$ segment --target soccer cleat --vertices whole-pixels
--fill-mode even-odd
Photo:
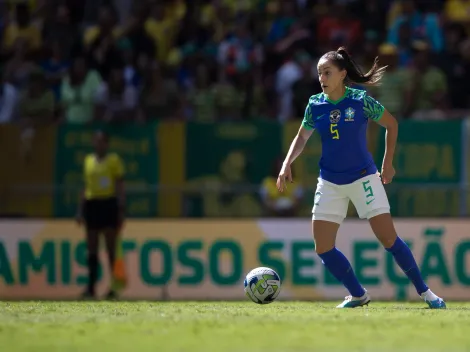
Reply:
[[[446,305],[444,301],[440,298],[437,299],[432,301],[425,300],[425,301],[428,305],[430,309],[446,309]]]
[[[371,300],[370,296],[366,291],[364,295],[361,297],[354,297],[350,295],[350,296],[345,297],[345,300],[339,305],[335,308],[354,308],[366,305],[368,305]]]
[[[111,300],[111,301],[119,299],[118,298],[117,293],[113,290],[109,290],[105,297],[106,300]]]
[[[96,299],[95,293],[92,291],[88,289],[81,294],[80,298],[83,300],[92,300]]]
[[[429,290],[421,294],[421,296],[428,305],[430,309],[446,309],[446,305],[443,299],[435,295],[432,291],[428,289]]]

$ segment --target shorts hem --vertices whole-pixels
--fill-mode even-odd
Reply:
[[[90,231],[95,231],[112,230],[116,230],[120,227],[119,226],[118,224],[108,224],[104,225],[98,224],[86,224],[85,222],[85,228]]]
[[[339,215],[333,214],[329,214],[313,213],[312,216],[312,221],[318,220],[331,222],[336,223],[341,225],[345,218],[345,217]]]
[[[384,208],[378,208],[380,209],[373,210],[367,213],[363,218],[364,219],[370,220],[372,218],[379,215],[390,213],[390,208],[382,207]]]

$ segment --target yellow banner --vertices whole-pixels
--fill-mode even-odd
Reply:
[[[32,190],[26,186],[37,185],[45,185],[49,186],[54,184],[55,143],[56,139],[56,128],[52,126],[38,129],[32,139],[31,153],[28,154],[22,139],[19,127],[15,125],[0,125],[0,140],[2,144],[0,151],[0,162],[2,166],[2,172],[0,172],[0,193],[2,197],[0,204],[0,214],[40,217],[49,217],[53,215],[53,194],[39,189]]]

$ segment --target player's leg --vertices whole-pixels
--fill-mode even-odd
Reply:
[[[410,249],[408,246],[396,233],[390,213],[386,213],[384,214],[376,215],[370,218],[369,219],[373,232],[384,246],[386,250],[392,254],[396,262],[413,284],[417,292],[423,299],[427,303],[430,308],[446,308],[445,302],[431,291],[423,280],[420,270]]]
[[[98,257],[99,239],[99,231],[91,229],[88,229],[86,234],[87,238],[87,246],[88,254],[87,258],[88,274],[88,282],[87,289],[85,293],[86,296],[93,297],[95,296],[95,287],[98,277],[98,269],[99,261]]]
[[[104,233],[109,263],[110,272],[113,279],[114,277],[114,266],[116,258],[116,254],[118,235],[119,226],[118,221],[119,214],[118,205],[117,199],[114,198],[107,200],[105,206],[103,210],[103,220],[105,221],[104,225],[106,226]],[[113,283],[111,287],[107,294],[107,299],[112,299],[116,298],[116,293],[113,287]],[[112,278],[111,282],[115,282]]]
[[[99,218],[96,212],[96,201],[86,201],[85,205],[84,214],[85,225],[86,231],[87,253],[88,281],[87,287],[84,293],[82,294],[83,298],[91,298],[95,297],[95,287],[98,277],[98,269],[99,261],[98,257],[99,243]]]
[[[320,179],[316,191],[314,208],[313,206],[312,227],[313,235],[315,243],[315,250],[325,266],[335,278],[343,284],[350,294],[337,308],[352,308],[368,304],[370,300],[369,296],[358,280],[348,260],[340,250],[335,245],[337,232],[347,213],[349,199],[341,194],[340,187]]]
[[[445,304],[443,300],[436,296],[427,286],[422,278],[421,273],[410,249],[404,241],[397,235],[390,212],[390,208],[385,189],[378,175],[371,175],[355,182],[350,187],[349,192],[352,200],[361,218],[367,218],[375,235],[388,252],[392,254],[396,262],[414,285],[418,293],[428,304],[432,308],[445,308]]]
[[[117,229],[113,228],[108,228],[104,233],[105,237],[106,247],[108,256],[109,266],[111,278],[113,277],[113,273],[116,256],[117,241],[118,237]],[[107,299],[112,299],[116,298],[116,293],[114,289],[112,284],[106,296]],[[113,282],[113,280],[110,281]]]

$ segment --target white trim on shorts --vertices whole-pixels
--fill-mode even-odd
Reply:
[[[312,221],[318,220],[332,222],[336,223],[340,225],[343,222],[344,218],[344,217],[337,215],[330,214],[312,213]]]

